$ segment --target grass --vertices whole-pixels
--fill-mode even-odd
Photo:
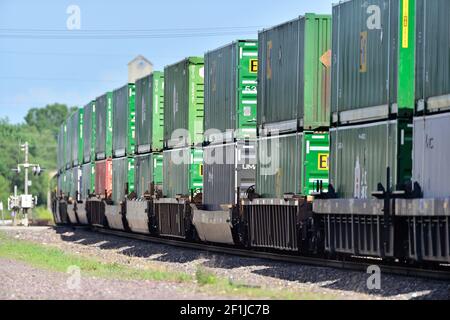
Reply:
[[[53,221],[53,214],[44,206],[39,206],[41,207],[34,208],[32,211],[32,217],[35,219],[42,220]],[[4,219],[7,220],[11,220],[11,214],[9,211],[5,210],[3,214]],[[2,216],[0,213],[0,218],[1,220]]]
[[[69,267],[76,266],[80,268],[82,274],[86,274],[94,277],[115,279],[128,280],[140,280],[169,281],[182,282],[191,280],[192,277],[184,273],[153,269],[138,269],[129,267],[115,263],[103,263],[97,260],[76,255],[68,254],[59,249],[49,247],[20,240],[13,240],[0,233],[0,257],[25,262],[35,267],[58,272],[66,272]]]
[[[182,283],[198,284],[198,292],[206,293],[210,295],[234,296],[238,297],[258,299],[300,300],[336,299],[331,295],[327,295],[282,289],[251,287],[244,284],[235,283],[227,279],[219,277],[210,270],[200,266],[196,269],[195,278],[186,273],[163,270],[156,268],[139,269],[116,263],[105,263],[92,258],[67,253],[59,249],[21,240],[13,239],[0,231],[0,258],[4,258],[23,262],[38,268],[58,272],[67,272],[69,267],[76,266],[80,268],[82,274],[94,277],[111,279],[132,280],[168,281]]]

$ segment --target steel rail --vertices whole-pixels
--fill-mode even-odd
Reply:
[[[375,265],[381,269],[381,273],[402,276],[428,279],[433,280],[441,280],[450,281],[450,267],[446,270],[411,267],[400,265],[390,265],[376,259],[363,261],[348,261],[290,255],[279,253],[273,253],[249,250],[210,244],[195,243],[179,240],[156,237],[149,235],[129,233],[128,232],[94,227],[73,227],[76,229],[83,229],[119,237],[171,246],[222,254],[261,259],[318,267],[324,267],[352,271],[367,272],[369,267]]]

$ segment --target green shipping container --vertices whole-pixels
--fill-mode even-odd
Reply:
[[[415,106],[415,54],[416,50],[415,41],[415,24],[416,0],[373,0],[369,2],[365,0],[352,0],[341,2],[333,7],[332,111],[333,115],[333,122],[351,124],[386,119],[392,114],[396,114],[400,117],[406,117],[410,116]]]
[[[390,184],[394,190],[407,181],[411,180],[412,162],[412,121],[393,120],[364,125],[338,128],[331,130],[330,171],[330,181],[340,198],[372,199],[372,192],[377,191],[378,183],[382,184],[386,189],[387,185],[387,168],[390,167]]]
[[[57,158],[58,172],[61,173],[65,170],[66,160],[66,151],[65,147],[66,137],[66,127],[65,123],[60,126],[60,129],[58,135],[58,149]]]
[[[117,158],[129,155],[133,155],[135,151],[135,137],[136,133],[135,120],[135,84],[129,84],[114,91],[113,96],[113,156]]]
[[[166,67],[164,73],[165,77],[164,92],[164,144],[165,148],[181,147],[185,146],[201,144],[204,140],[203,134],[204,118],[204,59],[200,57],[190,57],[178,63]],[[186,138],[184,134],[173,136],[177,131],[175,130],[186,129],[190,136]],[[180,137],[184,138],[181,143]]]
[[[203,187],[203,150],[195,148],[182,148],[184,149],[179,149],[164,151],[163,155],[164,159],[163,168],[163,195],[168,198],[174,198],[178,195],[189,196],[194,192],[202,191]]]
[[[321,187],[324,192],[328,192],[329,176],[329,166],[328,162],[329,154],[329,133],[319,133],[305,132],[303,133],[291,134],[266,138],[260,138],[258,141],[258,163],[256,181],[256,192],[264,198],[282,198],[284,194],[310,195],[315,192]]]
[[[96,116],[95,118],[96,110],[96,102],[92,101],[84,107],[83,124],[83,163],[89,163],[95,160],[95,154],[96,132],[96,128],[95,130],[96,122]]]
[[[258,52],[258,40],[239,40],[228,45],[205,54],[205,118],[204,122],[205,126],[205,132],[209,130],[215,130],[224,133],[231,130],[235,134],[229,138],[256,138],[257,92]],[[214,138],[209,135],[204,140],[212,142]]]
[[[136,81],[136,150],[138,154],[143,154],[151,152],[158,152],[163,150],[164,116],[164,74],[161,72],[155,72],[152,74]]]
[[[425,104],[419,103],[417,111],[422,112],[425,105],[430,114],[431,113],[450,109],[450,21],[449,17],[450,9],[450,1],[446,0],[422,1],[417,1],[417,11],[417,42],[416,59],[417,63],[416,74],[417,79],[416,88],[416,98],[425,102]]]
[[[96,99],[96,139],[95,148],[96,160],[103,160],[112,157],[112,144],[113,122],[113,96],[111,92],[109,92]]]
[[[258,74],[258,125],[261,130],[277,130],[287,132],[294,132],[301,128],[305,130],[313,130],[324,127],[329,127],[331,76],[330,64],[331,34],[331,16],[327,15],[307,14],[296,19],[259,33],[259,56],[260,64]]]
[[[81,195],[81,199],[84,200],[88,198],[90,193],[91,194],[95,193],[95,163],[87,163],[82,166],[81,183],[81,189],[80,193]]]
[[[135,188],[135,161],[134,157],[122,157],[124,158],[113,159],[112,164],[112,182],[113,186],[112,191],[112,200],[115,204],[119,204],[127,195],[126,190],[128,190],[128,194],[134,192]]]
[[[151,184],[154,183],[155,189],[162,190],[163,178],[163,153],[151,153],[153,154],[140,155],[135,157],[135,191],[138,197],[139,198],[143,197],[145,193],[150,191]]]

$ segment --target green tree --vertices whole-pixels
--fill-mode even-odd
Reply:
[[[27,141],[30,145],[29,152],[29,161],[33,163],[39,163],[42,167],[46,169],[46,173],[38,177],[31,175],[32,185],[29,191],[38,196],[38,203],[42,205],[46,204],[47,198],[47,189],[50,177],[48,173],[56,170],[57,134],[61,125],[65,120],[76,108],[70,108],[61,104],[48,105],[44,108],[38,108],[30,109],[25,118],[25,123],[21,124],[10,124],[7,118],[0,119],[0,162],[0,200],[5,201],[12,192],[15,184],[18,186],[19,192],[23,191],[24,178],[23,173],[17,174],[11,170],[24,161],[24,154],[20,149],[20,145]]]

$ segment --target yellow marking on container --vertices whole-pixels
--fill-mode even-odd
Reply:
[[[257,73],[258,71],[258,60],[256,59],[251,59],[249,65],[249,69],[250,73]]]
[[[360,33],[360,65],[359,69],[360,73],[366,73],[367,71],[367,47],[368,35],[367,31],[365,31]]]
[[[403,5],[402,24],[402,48],[408,48],[409,46],[409,0],[403,0]]]
[[[321,171],[325,171],[329,170],[329,154],[319,154],[318,157],[318,169]]]

